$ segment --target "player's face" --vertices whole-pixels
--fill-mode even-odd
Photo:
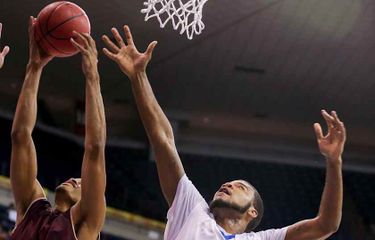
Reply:
[[[78,202],[81,198],[81,179],[79,178],[71,178],[61,184],[56,188],[56,194],[58,194],[62,195],[62,199],[64,199],[70,203],[72,205],[73,205]]]
[[[236,180],[234,181],[228,182],[223,184],[215,194],[213,200],[213,202],[222,202],[233,206],[237,206],[240,209],[246,208],[250,207],[254,193],[254,191],[252,187],[245,181],[241,180]]]

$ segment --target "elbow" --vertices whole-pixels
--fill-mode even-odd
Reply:
[[[160,145],[174,145],[175,143],[175,141],[173,131],[159,131],[157,128],[156,131],[152,131],[148,133],[149,139],[151,143],[154,147],[156,147]]]
[[[156,151],[159,149],[163,149],[173,147],[175,146],[175,140],[173,136],[169,136],[165,134],[161,135],[160,135],[152,140],[151,139],[151,144],[155,151]]]
[[[31,138],[32,131],[30,129],[23,127],[19,127],[21,128],[13,128],[11,132],[11,139],[13,144],[23,143],[28,142]]]
[[[340,226],[340,223],[333,225],[329,228],[329,230],[330,234],[333,234],[337,232]]]
[[[85,152],[89,157],[89,159],[98,159],[103,153],[104,155],[105,147],[105,142],[103,141],[96,141],[98,142],[94,142],[86,143],[85,146]]]
[[[328,235],[330,236],[337,232],[339,228],[339,225],[331,225],[333,226],[328,226],[324,228],[324,232],[325,234],[323,235]]]
[[[320,235],[329,236],[330,236],[337,232],[340,226],[340,222],[342,221],[338,221],[334,223],[320,223],[320,227],[322,234]]]

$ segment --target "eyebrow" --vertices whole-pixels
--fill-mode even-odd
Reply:
[[[250,187],[243,183],[239,181],[240,182],[236,182],[239,184],[243,186],[248,190],[250,190]]]

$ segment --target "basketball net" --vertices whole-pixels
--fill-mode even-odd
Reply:
[[[204,30],[205,26],[202,20],[202,11],[204,4],[209,0],[144,0],[145,8],[140,11],[145,14],[145,22],[152,18],[157,18],[160,24],[160,28],[164,28],[167,23],[171,21],[174,29],[180,31],[180,35],[186,33],[188,39],[192,40],[194,35],[198,35]]]

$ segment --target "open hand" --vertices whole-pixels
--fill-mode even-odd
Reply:
[[[346,130],[344,124],[340,120],[337,115],[336,111],[332,111],[330,115],[324,110],[322,110],[322,114],[327,124],[328,130],[327,134],[323,135],[321,127],[319,123],[314,123],[314,127],[320,151],[326,158],[329,161],[337,161],[341,162],[341,156],[343,152],[346,139]]]
[[[133,41],[133,38],[131,33],[129,27],[125,25],[124,30],[126,38],[126,43],[124,43],[123,39],[116,28],[112,28],[111,31],[117,42],[117,45],[111,41],[108,36],[104,35],[102,38],[107,47],[103,49],[104,54],[111,59],[117,63],[122,71],[132,80],[137,74],[145,71],[148,63],[152,57],[152,53],[157,43],[156,41],[151,42],[147,49],[144,53],[140,53],[137,49]]]

